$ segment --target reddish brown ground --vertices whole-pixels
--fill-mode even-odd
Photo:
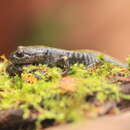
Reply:
[[[101,0],[97,2],[96,0],[92,1],[88,0],[78,1],[80,0],[63,1],[65,0],[55,0],[47,1],[49,0],[25,1],[20,1],[14,0],[10,1],[4,0],[6,1],[1,1],[0,8],[0,46],[1,50],[0,53],[4,53],[7,54],[15,48],[17,39],[22,36],[23,32],[26,36],[26,34],[30,29],[32,22],[34,22],[37,16],[41,15],[45,16],[49,14],[51,18],[53,16],[66,26],[70,30],[63,31],[64,37],[60,41],[56,41],[59,45],[57,46],[68,48],[87,48],[96,49],[107,53],[122,60],[130,53],[130,49],[129,45],[130,41],[130,20],[129,13],[130,15],[130,10],[129,6],[130,2],[129,0],[122,1],[122,0],[114,0],[105,1]]]

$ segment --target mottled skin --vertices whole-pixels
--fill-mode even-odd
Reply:
[[[87,50],[82,50],[76,51],[66,50],[54,48],[42,46],[19,46],[16,51],[11,54],[10,57],[11,62],[15,65],[20,65],[33,64],[37,64],[41,63],[42,64],[46,64],[51,67],[56,66],[62,68],[66,68],[71,67],[69,66],[77,63],[78,64],[83,64],[86,66],[92,66],[97,64],[101,62],[102,61],[98,58],[97,57],[101,55],[103,55],[104,60],[108,62],[113,63],[121,67],[127,67],[127,65],[122,63],[115,59],[107,55],[105,55],[99,52]]]

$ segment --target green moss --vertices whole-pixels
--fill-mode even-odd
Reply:
[[[93,112],[93,115],[98,115],[97,112],[96,105],[94,104],[95,100],[98,104],[104,104],[105,102],[112,101],[118,102],[122,99],[130,99],[130,96],[123,94],[120,90],[119,84],[111,82],[108,77],[116,75],[124,70],[122,68],[116,67],[110,63],[106,63],[94,67],[86,68],[83,64],[78,65],[76,64],[70,67],[70,69],[67,75],[69,77],[68,82],[75,87],[74,92],[70,92],[69,90],[63,88],[61,83],[65,77],[63,75],[63,71],[59,68],[53,67],[55,68],[50,68],[45,65],[41,65],[41,64],[37,66],[31,65],[23,68],[23,72],[20,77],[17,75],[11,78],[5,71],[7,62],[0,62],[0,100],[1,98],[0,105],[0,110],[11,108],[23,108],[24,112],[23,118],[29,118],[31,112],[35,110],[34,114],[36,117],[38,125],[42,120],[49,119],[54,119],[56,124],[62,123],[80,121],[78,120],[89,118],[89,113]],[[92,97],[94,101],[90,102],[88,99]],[[69,79],[69,78],[74,80],[73,84]],[[31,107],[33,109],[30,109],[30,105]]]

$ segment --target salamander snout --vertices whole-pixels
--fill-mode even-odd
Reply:
[[[10,54],[10,58],[11,62],[16,64],[17,63],[18,64],[21,59],[24,58],[24,54],[20,52],[16,51]]]
[[[18,48],[15,52],[15,56],[19,58],[25,57],[24,56],[24,51],[21,45],[19,48],[18,46]]]
[[[38,47],[34,47],[28,46],[29,47],[23,46],[19,46],[16,51],[15,50],[12,54],[11,52],[10,59],[13,64],[20,64],[18,65],[25,64],[41,63],[45,62],[45,58],[47,54],[47,49],[44,48],[42,49]]]
[[[17,48],[17,50],[10,54],[10,59],[12,63],[19,64],[20,64],[22,60],[23,62],[26,56],[24,52],[24,50],[21,46]]]

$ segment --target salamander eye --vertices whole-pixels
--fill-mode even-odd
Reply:
[[[18,52],[20,51],[16,52],[16,56],[20,58],[24,57],[24,53],[22,52]]]

